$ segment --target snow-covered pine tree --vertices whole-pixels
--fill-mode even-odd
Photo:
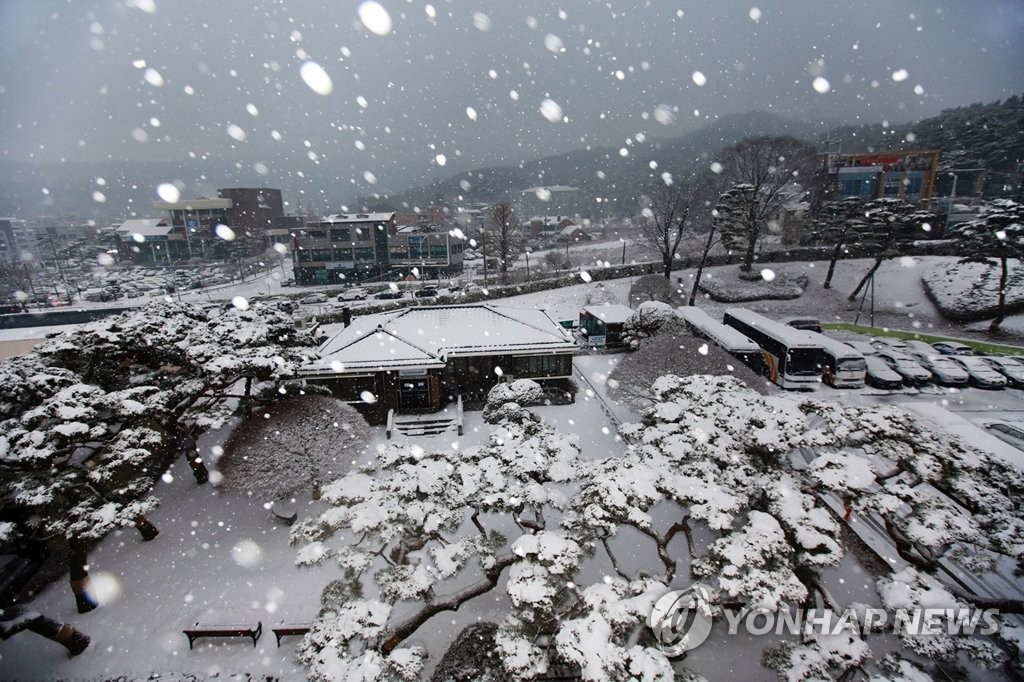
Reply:
[[[989,334],[995,334],[1006,316],[1006,290],[1011,260],[1016,260],[1018,267],[1024,256],[1024,206],[1010,199],[994,199],[981,208],[978,217],[955,227],[952,231],[961,263],[979,263],[991,266],[999,265],[1000,272],[996,315],[990,323]]]

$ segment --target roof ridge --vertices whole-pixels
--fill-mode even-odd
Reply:
[[[529,322],[503,312],[491,305],[484,303],[481,306],[501,316],[512,320],[553,337],[558,338],[549,330],[543,329]],[[545,309],[537,309],[537,312],[545,316],[554,326],[558,324],[550,318]],[[564,341],[564,335],[560,338]]]

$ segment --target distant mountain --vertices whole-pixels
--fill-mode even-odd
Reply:
[[[817,140],[819,149],[838,150],[849,152],[897,149],[937,149],[941,151],[940,168],[944,171],[962,169],[983,168],[988,170],[984,191],[986,196],[1006,192],[1005,186],[1015,187],[1020,183],[1021,165],[1024,161],[1024,99],[1016,95],[1008,99],[986,104],[975,104],[943,110],[938,116],[911,123],[886,126],[875,124],[837,128]],[[948,193],[951,179],[947,172],[940,175],[936,192],[940,195]]]
[[[621,147],[588,148],[532,160],[459,173],[406,191],[350,201],[347,208],[385,208],[397,210],[431,204],[451,206],[468,201],[493,201],[535,186],[566,185],[579,188],[575,212],[586,218],[633,212],[639,196],[661,180],[663,172],[678,176],[708,167],[720,150],[752,135],[790,135],[815,144],[821,150],[863,151],[889,149],[941,149],[943,169],[986,168],[991,172],[973,184],[985,182],[987,195],[1018,186],[1024,153],[1024,103],[1018,95],[1003,101],[947,109],[938,116],[911,123],[832,127],[761,112],[724,116],[697,130],[669,139],[636,139]],[[154,163],[114,160],[89,163],[35,163],[0,160],[0,216],[30,217],[48,215],[60,220],[93,220],[102,224],[136,215],[153,216],[158,184],[179,181],[183,197],[215,196],[217,188],[267,186],[281,189],[290,211],[317,214],[343,210],[350,187],[328,163],[303,172],[262,168],[262,174],[237,159],[194,159],[182,161]],[[942,173],[935,193],[948,194],[952,175]]]
[[[407,191],[376,199],[361,201],[369,208],[385,208],[394,210],[429,204],[453,205],[460,196],[466,201],[495,201],[535,186],[565,185],[579,188],[579,214],[585,217],[632,212],[639,196],[661,181],[662,174],[667,172],[677,177],[708,167],[719,150],[731,146],[744,137],[759,135],[789,135],[810,141],[826,131],[822,127],[768,113],[756,112],[723,117],[695,131],[670,139],[637,141],[621,148],[595,148],[575,151],[508,166],[491,167],[457,174]]]

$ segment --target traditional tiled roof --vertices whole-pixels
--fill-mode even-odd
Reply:
[[[318,348],[319,359],[303,368],[303,374],[344,374],[373,372],[388,369],[444,367],[448,358],[469,356],[571,353],[576,348],[573,339],[543,310],[507,308],[484,304],[458,306],[419,306],[397,311],[355,318],[350,326],[341,330]]]

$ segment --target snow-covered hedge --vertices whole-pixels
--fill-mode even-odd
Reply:
[[[729,303],[737,303],[762,300],[785,300],[796,299],[803,295],[808,283],[807,275],[800,273],[777,272],[771,269],[755,265],[755,273],[761,275],[755,279],[744,278],[739,271],[729,271],[713,274],[705,274],[699,285],[699,289],[707,294],[715,301]]]
[[[927,295],[945,317],[958,321],[973,321],[991,318],[997,314],[997,309],[1000,269],[997,265],[988,265],[977,263],[949,263],[931,266],[923,271],[922,280]],[[1006,314],[1024,311],[1024,268],[1016,261],[1011,261],[1006,290]]]

